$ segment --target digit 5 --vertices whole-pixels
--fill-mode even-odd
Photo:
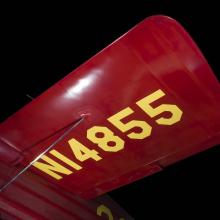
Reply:
[[[169,112],[171,113],[171,117],[168,118],[162,117],[156,120],[156,123],[162,125],[172,125],[180,121],[183,113],[179,108],[178,106],[171,104],[162,104],[155,108],[153,108],[150,104],[155,101],[159,99],[164,96],[165,96],[165,93],[161,90],[160,89],[142,99],[135,103],[140,107],[140,108],[152,118],[164,112]]]
[[[122,132],[126,132],[133,128],[137,127],[141,128],[142,131],[140,133],[132,132],[127,135],[129,138],[134,139],[143,139],[149,136],[150,136],[152,128],[147,122],[143,121],[136,120],[132,120],[126,123],[123,123],[121,120],[130,115],[134,112],[130,107],[127,107],[114,115],[106,119]]]

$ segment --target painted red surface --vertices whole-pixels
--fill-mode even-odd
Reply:
[[[86,62],[29,104],[13,115],[0,125],[0,137],[2,141],[0,158],[9,165],[18,160],[23,166],[34,159],[38,155],[63,133],[67,127],[82,116],[86,115],[85,119],[77,128],[72,131],[59,143],[54,148],[84,168],[58,180],[32,167],[31,171],[64,190],[88,198],[95,197],[108,191],[158,171],[163,167],[215,145],[220,143],[220,85],[206,61],[199,50],[190,37],[176,21],[164,16],[153,16],[143,21],[109,46]],[[160,89],[167,94],[152,104],[154,108],[163,104],[175,104],[183,111],[182,119],[177,123],[170,126],[159,125],[154,121],[162,117],[171,117],[168,113],[164,112],[152,118],[141,110],[135,103],[146,96]],[[136,129],[123,133],[107,121],[106,119],[127,107],[132,108],[134,112],[122,122],[126,123],[132,120],[141,120],[146,122],[153,128],[150,136],[141,140],[130,139],[127,135]],[[87,130],[94,126],[105,126],[125,141],[124,149],[117,152],[106,152],[86,138]],[[89,148],[97,151],[102,159],[98,161],[90,159],[83,162],[77,161],[70,149],[67,141],[74,138]],[[52,158],[51,154],[46,155]]]
[[[111,210],[114,219],[118,219],[123,218],[127,220],[131,220],[134,218],[131,217],[124,211],[109,197],[105,195],[89,201],[79,198],[44,180],[40,177],[35,175],[28,171],[23,175],[13,184],[1,193],[0,200],[0,215],[3,220],[17,219],[28,220],[39,220],[43,219],[48,220],[85,220],[108,219],[105,213],[102,213],[101,217],[97,215],[97,210],[99,206],[103,205]],[[0,163],[0,184],[7,180],[8,172],[12,172],[4,164]]]

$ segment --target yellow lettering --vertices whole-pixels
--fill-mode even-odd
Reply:
[[[82,168],[82,167],[68,158],[62,154],[55,150],[51,150],[50,153],[51,154],[67,164],[77,170],[83,169]]]
[[[88,148],[75,139],[73,138],[68,141],[68,142],[75,156],[78,160],[82,162],[88,159],[92,159],[96,161],[98,161],[102,159],[98,154],[98,152],[94,150],[92,150]]]
[[[157,124],[164,125],[172,125],[180,121],[183,113],[178,106],[171,104],[162,104],[157,107],[152,107],[151,104],[155,101],[165,96],[165,93],[161,90],[160,89],[145,97],[137,102],[136,103],[142,110],[152,118],[159,115],[164,112],[170,112],[171,114],[172,115],[168,118],[162,117],[162,116],[158,119],[156,121]]]
[[[124,147],[124,140],[123,140],[118,136],[114,135],[114,134],[111,130],[106,127],[98,126],[93,126],[93,127],[87,130],[87,138],[94,143],[95,143],[103,150],[107,152],[117,152],[123,149]],[[97,134],[101,134],[101,137],[98,137]]]
[[[47,162],[48,164],[43,163],[38,161],[33,164],[33,166],[42,171],[46,173],[56,179],[59,180],[63,178],[62,176],[56,173],[57,172],[63,174],[68,175],[72,173],[73,172],[58,163],[53,160],[47,156],[45,155],[44,155],[40,158],[43,160]]]
[[[107,207],[105,205],[101,205],[97,207],[97,215],[100,216],[104,216],[102,215],[103,213],[108,216],[108,220],[113,220],[113,216],[111,210]]]

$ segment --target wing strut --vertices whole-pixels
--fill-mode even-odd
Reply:
[[[58,138],[50,145],[41,153],[25,167],[13,177],[8,181],[0,187],[0,192],[1,192],[6,188],[12,183],[21,175],[26,171],[38,160],[45,154],[49,151],[58,143],[64,138],[74,129],[83,122],[83,121],[85,117],[83,116],[79,119],[74,123]]]

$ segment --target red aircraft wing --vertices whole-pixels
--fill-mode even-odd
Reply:
[[[23,220],[87,220],[108,219],[133,220],[133,218],[129,215],[107,195],[104,195],[89,201],[87,201],[72,194],[67,192],[61,188],[44,180],[39,176],[34,175],[30,170],[23,174],[20,178],[1,192],[0,199],[0,213],[1,219],[8,220],[22,219]],[[0,162],[0,183],[6,179],[8,170],[7,166]]]
[[[92,198],[128,183],[161,170],[165,166],[220,143],[220,86],[212,71],[199,50],[185,30],[173,19],[162,16],[153,16],[143,21],[109,46],[72,72],[41,95],[5,121],[0,126],[1,150],[0,159],[5,163],[12,166],[16,162],[22,164],[24,168],[40,154],[40,159],[34,163],[30,170],[68,191],[86,198]]]

